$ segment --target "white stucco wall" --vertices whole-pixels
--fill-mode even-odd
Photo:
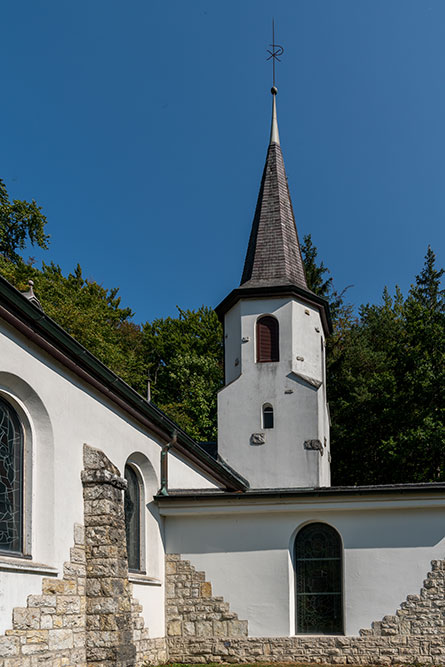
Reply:
[[[147,574],[164,582],[163,522],[152,499],[159,488],[160,468],[160,442],[105,398],[80,380],[12,329],[2,324],[0,328],[0,393],[15,406],[25,427],[26,445],[30,451],[28,477],[25,488],[32,491],[26,499],[27,528],[30,535],[29,551],[32,563],[39,563],[56,568],[61,576],[73,542],[73,527],[75,523],[83,523],[83,507],[81,479],[83,443],[102,450],[123,473],[127,459],[132,458],[142,477],[147,508],[145,512],[145,559]],[[40,592],[41,575],[0,570],[0,633],[11,626],[11,614],[13,606],[25,606],[27,595]],[[135,595],[143,604],[145,621],[153,637],[164,635],[164,587],[135,584]],[[170,463],[171,481],[177,487],[208,488],[216,485],[178,457],[173,455]],[[12,560],[7,554],[1,554],[0,561]]]
[[[329,429],[324,381],[324,339],[320,313],[316,308],[292,298],[240,300],[225,316],[225,363],[226,385],[218,394],[218,450],[223,459],[248,479],[252,488],[317,486],[330,485],[329,447]],[[256,363],[256,324],[259,317],[266,314],[273,315],[279,323],[280,362]],[[262,406],[269,403],[274,408],[274,429],[264,429],[262,423]],[[319,440],[323,447],[323,456],[316,450],[304,450],[304,440]],[[265,443],[260,445],[252,444],[251,437],[255,433],[264,433]]]
[[[354,634],[388,614],[393,614],[408,594],[418,594],[433,559],[445,558],[445,499],[406,499],[402,495],[397,498],[361,500],[281,502],[269,505],[236,503],[216,507],[204,502],[199,509],[185,503],[180,506],[165,503],[161,511],[166,517],[167,552],[179,553],[199,570],[204,570],[215,595],[223,596],[240,618],[249,620],[249,636],[286,636],[295,634],[295,587],[293,561],[294,538],[300,527],[311,521],[321,521],[333,526],[340,534],[344,547],[344,600],[345,634]]]

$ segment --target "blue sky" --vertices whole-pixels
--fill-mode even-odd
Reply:
[[[277,75],[280,135],[300,238],[310,232],[339,289],[352,284],[348,294],[354,304],[379,301],[384,286],[399,284],[405,292],[421,268],[428,243],[445,266],[445,2],[441,0],[202,0],[18,0],[2,3],[2,81],[0,171],[12,196],[23,199],[35,198],[47,214],[51,245],[46,253],[30,249],[25,255],[59,263],[67,273],[79,262],[85,275],[108,287],[119,286],[123,304],[134,309],[136,322],[174,314],[176,303],[184,309],[216,304],[239,283],[267,147],[271,102],[271,69],[265,58],[274,15],[277,41],[286,47]]]

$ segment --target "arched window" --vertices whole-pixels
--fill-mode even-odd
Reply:
[[[129,570],[141,571],[141,490],[138,475],[132,466],[126,464],[124,474],[127,481],[127,486],[124,497],[124,505],[128,562]]]
[[[274,427],[274,414],[273,407],[269,404],[265,404],[263,407],[263,428],[266,429],[270,429]]]
[[[23,549],[23,447],[24,441],[22,428],[16,412],[9,404],[0,398],[0,551],[5,551],[9,553],[22,553]]]
[[[336,530],[324,523],[311,523],[302,528],[297,535],[295,543],[296,593],[296,605],[297,633],[306,634],[343,634],[342,572],[342,549],[340,537]]]
[[[257,343],[257,362],[275,362],[279,361],[279,325],[277,319],[271,316],[263,316],[257,320],[257,329],[256,333]]]

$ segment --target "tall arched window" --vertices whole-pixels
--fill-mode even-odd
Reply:
[[[9,553],[22,553],[23,547],[23,431],[16,412],[7,402],[0,398],[0,551],[5,551]]]
[[[257,320],[256,330],[257,348],[257,362],[275,362],[279,361],[279,327],[278,320],[274,317],[268,315],[262,317]]]
[[[342,547],[340,537],[336,530],[324,523],[311,523],[302,528],[297,535],[295,543],[296,593],[296,607],[297,633],[306,634],[343,634],[342,572]]]
[[[130,570],[141,571],[141,493],[138,475],[132,466],[126,464],[124,474],[127,481],[127,486],[124,497],[124,505],[128,562],[128,566]]]

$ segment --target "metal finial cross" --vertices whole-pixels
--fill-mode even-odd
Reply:
[[[272,40],[273,38],[272,44],[268,45],[272,47],[272,50],[268,49],[267,48],[267,52],[271,55],[266,59],[268,60],[272,59],[273,63],[273,85],[275,88],[275,61],[281,62],[279,56],[283,55],[284,49],[281,45],[275,44],[274,33],[274,19],[272,22]]]

